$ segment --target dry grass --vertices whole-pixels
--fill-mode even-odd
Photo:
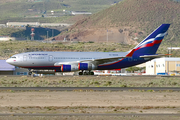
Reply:
[[[39,77],[35,77],[21,76],[23,77],[0,76],[0,87],[178,87],[180,86],[179,79],[180,78],[174,77],[126,77],[102,76],[101,77],[97,76],[63,76],[65,77],[59,76]]]

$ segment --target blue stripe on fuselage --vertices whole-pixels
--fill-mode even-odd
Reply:
[[[113,69],[119,69],[128,67],[143,63],[148,61],[152,59],[144,60],[144,58],[138,58],[140,57],[136,58],[138,57],[133,57],[131,58],[126,58],[121,61],[114,64],[100,65],[98,66],[98,70],[102,70]]]

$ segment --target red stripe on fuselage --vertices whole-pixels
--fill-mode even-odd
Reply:
[[[18,67],[24,68],[37,69],[45,69],[58,68],[62,66],[20,66]]]
[[[60,67],[58,66],[20,66],[18,67],[27,68],[42,68],[55,67]]]
[[[116,62],[110,64],[100,65],[98,66],[106,66],[115,64],[122,61],[123,59],[124,61],[124,58]]]

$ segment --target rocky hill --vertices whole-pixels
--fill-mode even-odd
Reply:
[[[170,26],[169,34],[166,38],[164,43],[162,44],[168,44],[170,43],[175,45],[179,45],[180,43],[179,39],[180,35],[179,36],[180,31],[179,26],[180,28],[180,3],[174,2],[176,1],[166,0],[122,0],[124,1],[118,3],[110,8],[106,9],[80,21],[79,21],[75,24],[67,31],[60,34],[60,36],[56,37],[56,40],[59,40],[65,37],[70,40],[88,41],[103,42],[109,41],[113,42],[117,42],[131,44],[136,44],[140,41],[156,28],[162,24],[163,23],[171,23],[171,28]],[[167,41],[172,41],[170,42]]]

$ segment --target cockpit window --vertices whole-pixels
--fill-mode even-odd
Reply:
[[[10,57],[13,58],[17,58],[14,56]]]

